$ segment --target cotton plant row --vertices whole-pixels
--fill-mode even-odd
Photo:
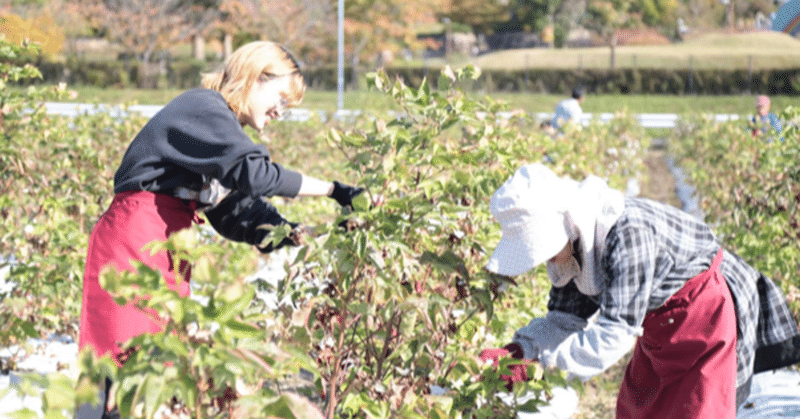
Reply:
[[[113,175],[110,162],[117,157],[123,139],[132,135],[140,124],[135,118],[121,121],[105,115],[67,119],[48,116],[43,105],[45,101],[58,99],[67,94],[64,86],[53,88],[29,88],[20,94],[5,88],[8,83],[24,83],[37,77],[39,71],[27,63],[38,52],[34,46],[19,46],[0,41],[0,55],[5,67],[0,76],[0,117],[3,127],[3,137],[0,141],[0,233],[0,258],[8,270],[6,281],[15,283],[13,290],[4,294],[0,312],[0,320],[5,326],[0,332],[0,345],[24,342],[26,337],[38,337],[52,332],[75,334],[80,303],[80,295],[83,261],[80,254],[85,252],[89,230],[110,196]]]
[[[700,118],[686,123],[676,132],[670,143],[679,159],[677,163],[685,169],[701,197],[700,204],[709,222],[715,225],[720,238],[734,251],[781,285],[796,315],[800,312],[800,215],[798,208],[800,201],[800,169],[797,164],[800,153],[800,136],[798,132],[800,109],[791,106],[779,114],[785,126],[781,134],[774,131],[754,137],[750,124],[741,121],[718,123]]]
[[[499,370],[478,361],[481,348],[508,343],[511,332],[545,310],[547,279],[540,270],[511,284],[487,275],[482,266],[501,234],[488,209],[491,194],[519,165],[547,161],[559,174],[577,178],[596,173],[620,189],[640,174],[647,140],[633,117],[622,115],[607,124],[570,128],[558,137],[547,136],[520,113],[507,114],[504,104],[465,95],[460,86],[479,75],[475,68],[444,72],[435,90],[426,83],[414,90],[379,73],[371,76],[371,86],[392,96],[403,111],[391,116],[370,115],[351,123],[276,124],[268,145],[277,161],[309,173],[333,171],[368,190],[354,205],[331,220],[324,202],[314,201],[281,209],[290,220],[308,223],[314,231],[286,265],[287,277],[276,283],[251,278],[265,258],[248,246],[224,241],[197,226],[152,247],[192,263],[193,297],[181,298],[161,285],[160,274],[141,265],[136,273],[105,273],[102,284],[120,301],[132,301],[168,320],[163,333],[138,337],[125,345],[133,350],[123,366],[82,353],[78,378],[55,374],[34,379],[50,399],[42,408],[54,417],[67,417],[79,404],[96,402],[98,384],[107,376],[113,379],[112,395],[124,417],[151,417],[164,405],[183,417],[400,417],[481,418],[514,416],[517,409],[531,411],[546,401],[548,388],[564,381],[557,371],[530,370],[532,381],[512,388],[512,395],[536,394],[516,402],[494,397],[508,392],[499,377],[511,360],[503,361]],[[93,224],[112,197],[112,172],[129,141],[145,122],[142,118],[117,119],[103,114],[66,119],[46,115],[39,103],[61,93],[32,89],[18,97],[2,89],[5,138],[0,144],[3,236],[0,253],[13,256],[8,278],[18,285],[1,297],[0,319],[10,326],[0,333],[0,345],[13,344],[55,332],[76,336],[82,274],[88,236]],[[303,369],[315,378],[297,393],[281,391],[288,379]],[[28,50],[6,45],[0,51],[21,69]],[[275,296],[272,304],[256,297],[265,291]],[[271,235],[279,239],[289,231],[277,227]],[[150,299],[134,299],[133,288]]]

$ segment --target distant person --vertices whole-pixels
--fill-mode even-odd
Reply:
[[[756,114],[751,120],[753,125],[752,129],[752,133],[754,137],[762,136],[768,133],[771,128],[775,130],[779,135],[782,131],[782,124],[776,114],[770,111],[770,98],[764,95],[761,95],[757,97],[755,102]],[[780,141],[784,141],[782,137]]]
[[[570,121],[580,123],[583,115],[581,104],[585,97],[585,91],[583,87],[578,86],[572,90],[571,98],[563,100],[556,105],[551,125],[556,130],[560,130],[562,126]]]

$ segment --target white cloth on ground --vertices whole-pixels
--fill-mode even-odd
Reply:
[[[736,419],[767,419],[790,418],[800,418],[800,372],[789,369],[781,369],[754,374],[751,388],[751,392],[745,402],[738,410]]]

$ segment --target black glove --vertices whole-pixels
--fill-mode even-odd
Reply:
[[[261,247],[257,246],[257,248],[262,254],[266,254],[284,247],[287,246],[299,246],[304,244],[305,242],[304,238],[305,230],[299,227],[299,223],[290,223],[289,223],[292,227],[292,231],[275,246],[271,240],[266,246]]]
[[[334,187],[330,197],[337,201],[340,205],[344,207],[348,206],[352,207],[352,199],[360,194],[364,191],[364,188],[351,186],[340,183],[337,181],[333,181]]]

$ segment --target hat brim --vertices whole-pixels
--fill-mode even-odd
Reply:
[[[487,264],[486,269],[497,274],[507,276],[515,276],[523,274],[558,254],[568,242],[568,236],[565,228],[563,214],[553,213],[552,216],[545,217],[539,216],[535,222],[529,221],[503,226],[503,235]]]

